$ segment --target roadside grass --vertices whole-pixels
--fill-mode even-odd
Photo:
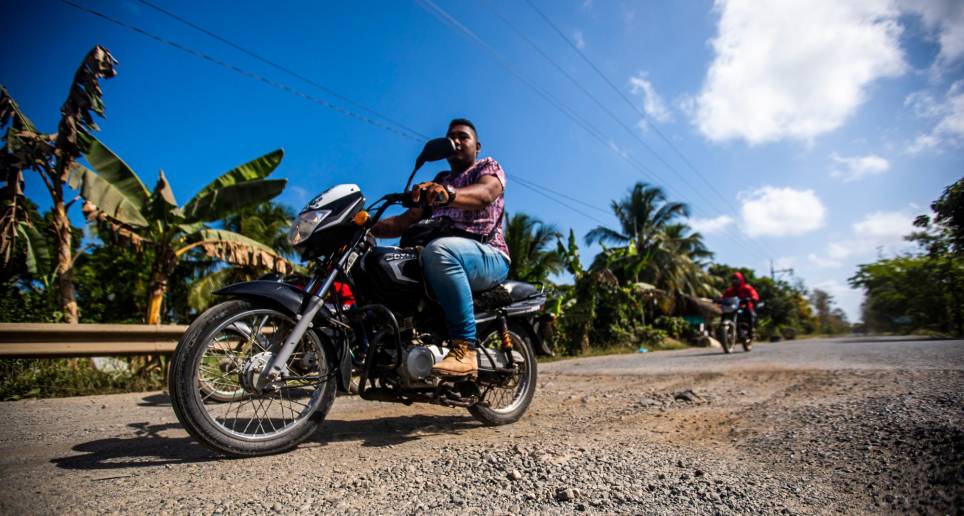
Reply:
[[[165,378],[162,370],[155,370],[146,374],[136,374],[126,371],[102,371],[95,368],[90,358],[72,358],[68,359],[0,359],[0,400],[9,401],[30,398],[52,398],[160,390],[165,388]],[[584,357],[639,353],[639,346],[622,344],[602,347],[591,347],[588,353],[580,355],[558,355],[551,357],[540,357],[538,363],[546,363]],[[649,351],[681,349],[688,348],[687,344],[671,338],[667,338],[658,343],[650,343],[643,346]]]
[[[89,358],[73,358],[69,359],[0,359],[0,400],[7,401],[29,398],[49,398],[149,391],[163,389],[165,384],[163,370],[155,370],[145,374],[136,374],[124,371],[105,372],[97,370]]]
[[[602,347],[590,347],[588,352],[584,354],[574,355],[566,355],[559,353],[551,357],[538,357],[538,363],[548,363],[578,358],[624,354],[632,354],[639,353],[640,346],[622,344]],[[658,343],[651,343],[643,345],[647,352],[655,351],[685,349],[691,347],[687,344],[678,340],[670,338],[667,338]]]

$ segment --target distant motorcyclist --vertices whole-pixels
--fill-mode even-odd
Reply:
[[[760,301],[759,295],[755,289],[747,283],[741,272],[734,272],[731,278],[731,285],[723,294],[723,298],[736,297],[746,302],[746,311],[744,312],[749,318],[749,329],[748,338],[752,342],[757,318],[754,304]]]

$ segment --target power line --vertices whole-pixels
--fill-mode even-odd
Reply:
[[[606,222],[605,222],[557,199],[542,191],[541,189],[531,186],[525,182],[519,181],[519,177],[515,180],[522,186],[570,210],[605,226]]]
[[[604,72],[596,66],[594,62],[565,35],[561,29],[530,0],[525,0],[530,7],[578,54],[608,85],[613,91],[643,119],[647,120],[648,116],[631,100],[625,94]],[[655,123],[650,122],[649,125],[654,131],[674,152],[706,185],[709,189],[715,193],[725,205],[729,202],[709,180],[699,171],[658,127]],[[753,241],[770,254],[774,254],[764,242]]]
[[[514,68],[512,61],[504,56],[456,19],[450,14],[431,0],[416,0],[435,16],[474,43],[478,45],[494,56],[498,61],[516,77],[546,100],[554,107],[575,122],[601,143],[609,148],[619,157],[641,172],[647,173],[653,177],[658,176],[653,170],[640,163],[614,146],[612,142],[607,142],[605,137],[600,131],[553,96],[540,88]],[[536,48],[539,53],[571,80],[598,105],[633,135],[636,139],[698,194],[702,197],[701,192],[688,182],[685,178],[626,126],[609,110],[560,66],[526,37],[521,37]],[[740,241],[749,242],[737,232],[732,232],[727,228],[723,230]],[[673,188],[667,184],[666,189],[672,192]],[[703,212],[694,205],[693,211]],[[708,204],[712,205],[709,200],[704,197]],[[767,251],[761,244],[761,249]],[[506,22],[514,29],[511,23]]]
[[[609,77],[597,67],[593,61],[574,43],[567,37],[557,25],[534,4],[532,0],[525,0],[528,5],[584,60],[609,86],[613,91],[643,119],[648,119],[648,116],[630,99],[625,94],[619,87],[617,87]],[[666,136],[659,129],[654,123],[649,123],[660,138],[705,182],[708,187],[718,195],[723,202],[727,202],[724,196],[701,174]]]
[[[674,169],[647,143],[641,138],[637,131],[626,125],[613,111],[608,108],[594,95],[540,47],[520,30],[487,0],[479,0],[486,7],[509,27],[518,37],[524,41],[562,74],[600,109],[605,113],[648,151],[668,168],[693,191],[709,203],[709,200],[702,196],[701,191],[689,182],[686,177]]]
[[[420,142],[428,141],[428,137],[394,120],[324,87],[281,65],[274,66],[327,92],[379,117],[388,123],[383,123],[337,105],[312,96],[285,84],[246,70],[205,53],[164,37],[149,32],[141,28],[97,11],[75,3],[69,0],[59,0],[64,4],[92,15],[166,45],[170,46],[195,57],[220,66],[246,77],[257,80],[286,92],[313,102],[397,135]],[[520,185],[564,206],[585,217],[601,224],[606,224],[599,219],[574,208],[554,198],[550,194],[570,200],[607,213],[599,208],[514,174]],[[145,4],[177,19],[203,33],[270,64],[270,61],[214,33],[196,25],[180,17],[141,0]],[[396,126],[390,128],[389,123]]]
[[[426,140],[428,137],[409,127],[385,115],[363,105],[291,69],[221,36],[178,15],[146,0],[137,0],[141,3],[179,22],[227,45],[257,60],[319,89],[327,94],[342,100],[361,110],[369,112],[373,115]]]
[[[612,214],[612,212],[598,207],[598,206],[588,203],[552,189],[538,184],[526,179],[517,176],[516,179],[521,182],[527,182],[534,186],[560,197],[594,210],[599,211],[607,215]]]
[[[256,73],[236,66],[223,61],[203,52],[147,31],[141,28],[112,17],[96,10],[77,4],[69,0],[60,0],[62,3],[95,16],[196,57],[230,70],[241,75],[258,81],[291,94],[305,99],[345,115],[406,138],[421,142],[426,140],[425,136],[398,125],[386,118],[378,116],[389,122],[388,124],[306,93],[280,82],[268,78]]]

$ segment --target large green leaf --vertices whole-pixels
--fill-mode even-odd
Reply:
[[[85,150],[84,155],[88,162],[100,177],[109,182],[129,200],[138,210],[142,210],[149,201],[150,193],[139,177],[127,164],[105,145],[94,136],[82,132],[79,136]]]
[[[188,305],[199,313],[205,310],[212,302],[215,299],[214,292],[229,283],[235,272],[232,268],[228,267],[213,272],[192,283],[188,292]]]
[[[219,219],[238,209],[270,200],[282,192],[286,184],[286,180],[281,179],[277,180],[253,180],[245,181],[213,190],[205,195],[196,197],[183,208],[185,218],[190,221],[210,221]]]
[[[18,223],[18,225],[16,229],[24,244],[25,254],[25,264],[30,274],[43,276],[48,274],[53,270],[50,250],[48,244],[38,229],[26,222]]]
[[[149,224],[136,204],[111,182],[76,162],[71,165],[74,169],[74,176],[80,185],[81,197],[92,203],[100,210],[119,222],[132,226],[143,227]]]
[[[282,160],[284,153],[282,149],[278,149],[237,167],[225,173],[196,193],[194,197],[187,203],[190,205],[196,202],[199,198],[207,195],[218,189],[247,181],[263,179],[272,173]]]

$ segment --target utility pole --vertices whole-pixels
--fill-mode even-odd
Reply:
[[[774,269],[774,263],[771,258],[769,261],[770,266],[770,270],[771,280],[775,282],[777,274],[782,274],[787,273],[791,275],[795,274],[793,268],[780,269]]]

